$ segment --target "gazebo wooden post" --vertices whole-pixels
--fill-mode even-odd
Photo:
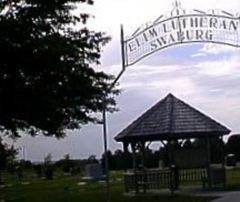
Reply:
[[[177,143],[178,145],[178,140],[176,139],[172,139],[170,143],[170,150],[171,158],[170,162],[171,167],[171,171],[173,175],[172,178],[172,187],[173,185],[172,192],[173,192],[177,189],[179,188],[179,169],[176,164],[175,160],[175,156],[174,154]]]
[[[127,160],[128,147],[129,143],[127,142],[123,142],[123,146],[124,156],[125,163],[124,170],[125,173],[127,170],[127,162],[126,164]]]
[[[210,137],[207,137],[206,139],[207,155],[207,178],[209,186],[210,189],[212,187],[211,178],[211,172],[210,168],[211,162],[211,150],[210,141]]]
[[[168,150],[169,162],[169,166],[171,169],[172,165],[174,165],[174,150],[173,152],[174,148],[174,141],[175,140],[171,139],[169,140],[168,141],[168,145],[167,143],[168,146]]]
[[[225,161],[225,151],[224,147],[223,136],[220,136],[220,138],[222,145],[222,153],[221,158],[222,156],[221,162],[222,160],[221,165],[222,163],[222,169],[224,173],[222,174],[224,175],[223,178],[224,179],[223,184],[224,190],[226,187],[226,182],[227,184],[226,180],[226,176]]]
[[[137,168],[136,153],[136,144],[135,142],[131,142],[132,155],[133,165],[134,180],[135,186],[135,190],[137,194],[139,192],[138,187],[137,170],[136,172]]]
[[[170,142],[168,139],[166,145],[168,160],[167,158],[168,162],[168,166],[170,169],[171,165],[171,157],[170,146]]]
[[[125,175],[127,171],[127,164],[126,162],[124,166],[124,174],[125,172],[124,177],[124,182],[125,192],[128,193],[129,191],[129,187],[128,187],[126,178],[127,178]],[[128,145],[129,143],[124,141],[123,144],[124,159],[125,163],[126,161],[127,159]]]
[[[132,163],[134,172],[135,172],[137,167],[136,156],[136,143],[131,142],[130,146],[131,144],[132,154]]]
[[[145,143],[143,140],[140,144],[141,154],[141,161],[142,167],[144,170],[145,166]]]
[[[167,144],[165,144],[164,140],[160,140],[161,145],[162,144],[161,146],[160,144],[159,152],[161,148],[162,145],[164,145],[162,146],[166,149],[167,148]],[[164,157],[163,155],[162,164],[161,166],[166,167],[166,163],[165,165],[166,162],[165,163],[164,161]],[[159,153],[159,158],[160,156],[160,152]],[[160,166],[160,165],[159,164],[159,166]],[[166,161],[166,159],[165,160]]]
[[[222,151],[221,160],[222,168],[225,169],[225,151],[224,147],[223,136],[220,136],[220,138],[222,145]]]
[[[166,140],[168,141],[167,145],[168,157],[168,161],[170,172],[171,173],[170,176],[170,189],[173,195],[175,188],[176,184],[175,183],[175,173],[173,169],[174,162],[173,157],[173,145],[174,147],[173,142],[175,140],[171,139]]]
[[[146,142],[144,141],[142,141],[138,144],[140,144],[141,156],[142,172],[143,177],[142,181],[143,180],[142,184],[143,192],[146,193],[147,187],[147,173],[145,169],[146,168],[145,161],[145,148],[146,148],[145,146]]]

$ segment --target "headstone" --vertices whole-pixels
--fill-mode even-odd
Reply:
[[[164,165],[162,160],[159,160],[159,164],[158,162],[159,166],[159,169],[163,169]]]
[[[103,177],[103,173],[101,165],[97,163],[94,163],[86,165],[85,170],[86,177],[84,178],[88,179],[97,180],[103,179],[104,175]]]

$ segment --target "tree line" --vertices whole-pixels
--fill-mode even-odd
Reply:
[[[235,160],[240,162],[240,135],[233,135],[228,138],[227,142],[223,142],[220,138],[211,138],[210,142],[211,152],[210,150],[211,156],[211,163],[222,163],[224,157],[226,158],[227,154],[232,154],[235,156]],[[160,147],[159,150],[146,149],[144,156],[144,163],[147,168],[155,168],[161,166],[167,166],[169,162],[169,158],[167,148],[167,146],[163,147]],[[109,161],[109,170],[121,170],[128,169],[133,167],[132,156],[131,152],[124,152],[119,149],[113,152],[109,151],[107,153]],[[180,149],[178,148],[187,149],[202,148],[206,148],[206,144],[205,140],[201,139],[196,139],[194,140],[187,140],[183,142],[175,144],[175,149]],[[141,165],[142,154],[137,152],[136,157],[137,165]],[[105,153],[102,156],[102,161],[103,163],[105,158]],[[104,163],[103,164],[104,169]]]
[[[17,175],[21,179],[24,172],[33,171],[37,177],[41,178],[52,179],[55,171],[61,171],[62,174],[66,173],[70,175],[84,175],[85,169],[85,165],[93,163],[98,163],[102,165],[104,171],[105,162],[104,164],[106,154],[103,153],[100,159],[98,159],[93,155],[86,159],[71,159],[70,155],[66,155],[61,159],[57,161],[52,161],[52,155],[48,154],[44,159],[42,163],[37,164],[30,161],[16,160],[16,156],[17,152],[14,148],[8,145],[1,140],[0,143],[0,183],[1,181],[1,173],[4,171],[8,172],[13,175]],[[219,138],[212,138],[210,142],[211,146],[211,163],[222,163],[222,157],[228,154],[234,154],[236,161],[240,161],[240,135],[231,135],[225,143]],[[109,163],[109,170],[124,170],[133,168],[132,152],[124,152],[118,149],[113,152],[109,151],[107,152]],[[168,166],[169,157],[168,155],[167,146],[163,147],[160,147],[159,150],[146,149],[144,157],[145,161],[144,163],[145,167],[150,168],[156,168],[160,166]],[[206,147],[204,140],[200,139],[193,140],[189,140],[179,143],[175,144],[175,149],[192,149],[202,147]],[[141,166],[142,157],[142,153],[136,153],[136,160],[138,165]],[[161,165],[159,164],[161,161]]]

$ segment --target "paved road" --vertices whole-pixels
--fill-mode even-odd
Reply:
[[[191,186],[190,187],[186,187],[180,190],[180,194],[190,195],[201,196],[213,196],[218,197],[218,198],[211,201],[212,202],[240,202],[240,191],[205,191],[201,189],[203,188],[196,186],[197,187]]]
[[[184,187],[179,190],[175,191],[176,194],[181,194],[186,195],[207,197],[209,196],[218,197],[218,198],[211,201],[212,202],[240,202],[240,191],[206,191],[202,190],[202,188],[198,186],[194,187],[195,186],[190,186],[188,187]],[[170,194],[170,193],[169,189],[161,189],[161,191],[153,191],[150,193],[166,194]]]
[[[236,192],[234,193],[229,193],[222,197],[214,200],[210,202],[240,202],[240,192]]]

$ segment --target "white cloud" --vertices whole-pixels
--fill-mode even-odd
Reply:
[[[195,53],[191,56],[194,57],[198,57],[207,56],[209,54],[217,55],[218,54],[232,53],[236,52],[237,48],[229,46],[217,44],[207,43],[209,44],[204,44],[202,48],[200,49],[198,53]]]
[[[122,22],[126,30],[128,35],[135,31],[138,27],[147,22],[156,20],[159,16],[166,13],[170,13],[173,8],[173,1],[157,0],[108,0],[96,0],[95,4],[92,8],[92,12],[96,17],[94,24],[94,26],[102,29],[103,28],[107,31],[117,34],[119,31],[119,26]],[[234,14],[239,12],[240,4],[239,0],[205,0],[197,1],[181,0],[181,7],[188,10],[197,9],[207,11],[213,9],[225,10]]]
[[[193,81],[191,78],[183,77],[182,78],[172,77],[172,78],[156,81],[154,81],[149,84],[149,88],[152,89],[153,93],[155,90],[155,92],[160,89],[164,89],[165,92],[170,92],[177,95],[189,95],[196,91],[197,87],[198,86],[195,86]]]
[[[201,57],[203,57],[207,55],[206,53],[198,52],[199,53],[195,53],[191,55],[192,58]]]
[[[225,76],[240,77],[240,57],[238,56],[231,56],[227,57],[212,61],[201,62],[196,65],[196,66],[199,70],[199,73],[204,75],[215,76]]]
[[[149,64],[151,65],[138,65],[134,67],[129,67],[127,71],[128,71],[128,74],[135,75],[137,74],[139,77],[139,74],[149,75],[150,74],[160,74],[174,72],[180,69],[187,68],[185,67],[184,67],[179,64],[161,65],[162,64],[157,65],[153,65]]]

